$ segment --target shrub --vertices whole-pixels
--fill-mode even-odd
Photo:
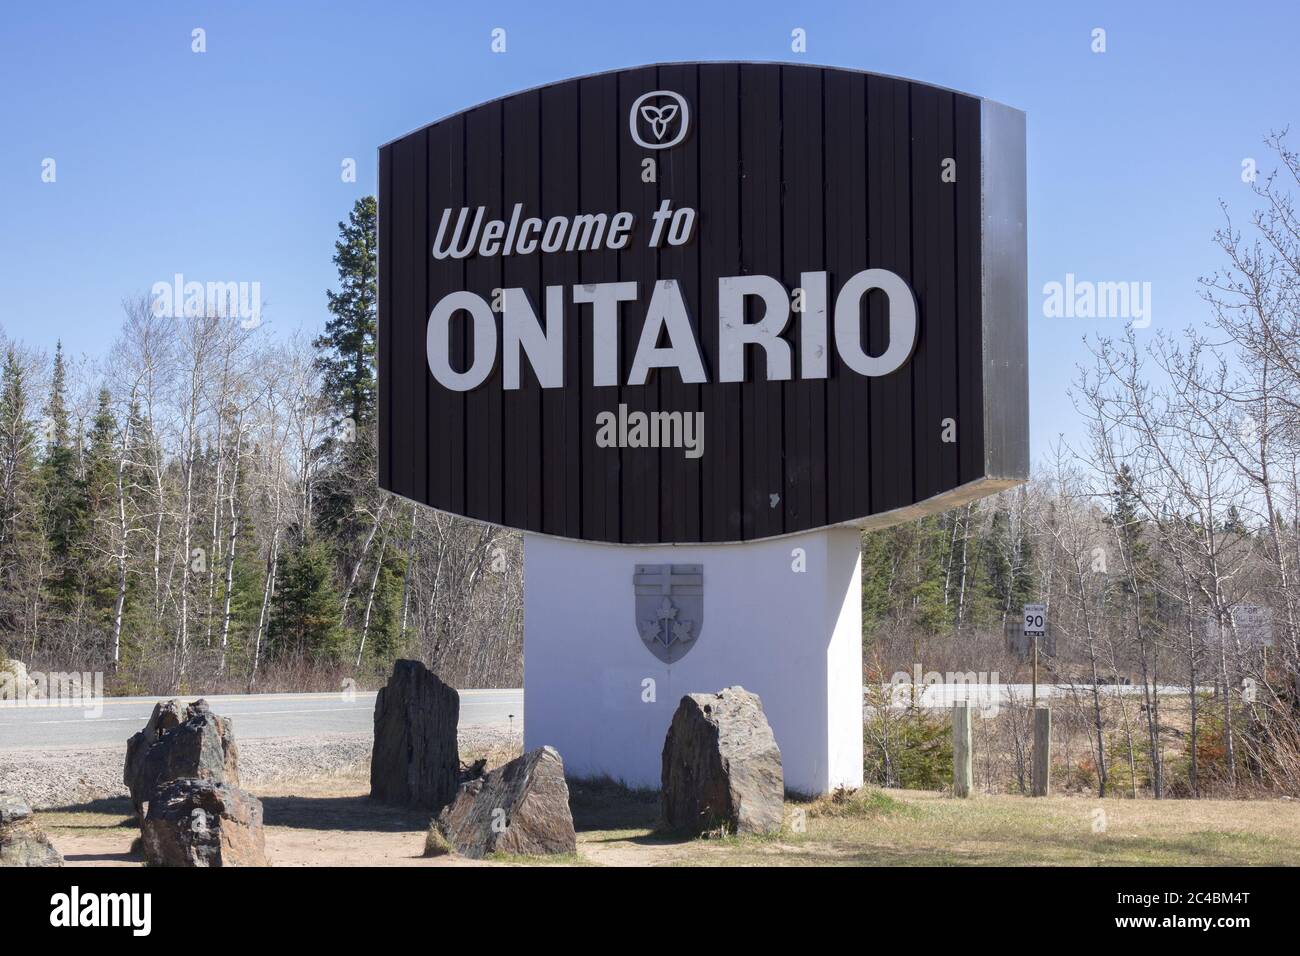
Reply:
[[[885,708],[876,708],[864,723],[864,777],[868,783],[910,789],[942,790],[951,779],[952,769],[951,723],[949,719],[932,716],[919,709],[911,709],[902,717],[892,714]]]

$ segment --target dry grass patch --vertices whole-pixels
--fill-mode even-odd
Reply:
[[[1277,800],[1137,800],[1062,796],[1040,799],[1003,795],[957,800],[939,793],[867,788],[787,801],[786,826],[779,835],[692,838],[659,833],[659,794],[654,791],[629,789],[609,780],[569,781],[578,848],[576,855],[529,859],[502,856],[473,862],[451,854],[423,857],[430,815],[376,804],[368,799],[368,778],[356,775],[268,786],[257,790],[266,810],[268,852],[274,865],[651,865],[1300,865],[1300,802]],[[73,865],[140,865],[129,846],[136,833],[128,800],[117,800],[37,813],[37,820]]]

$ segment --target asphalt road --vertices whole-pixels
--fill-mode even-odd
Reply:
[[[350,700],[340,693],[221,695],[207,697],[214,711],[233,720],[237,739],[309,736],[373,731],[374,692],[356,692]],[[33,703],[0,702],[0,750],[113,747],[121,745],[146,722],[158,697],[105,698],[100,716],[69,706],[52,707]],[[460,690],[460,726],[465,727],[522,727],[523,689]]]
[[[119,746],[146,722],[158,697],[105,698],[99,716],[72,706],[55,707],[32,703],[0,702],[0,750],[77,748],[88,749]],[[357,692],[350,700],[340,693],[223,695],[207,697],[215,712],[233,719],[237,739],[296,737],[372,731],[375,692]],[[473,689],[460,691],[461,708],[460,723],[462,727],[492,727],[521,729],[524,709],[522,689]],[[925,686],[918,705],[930,709],[948,709],[952,700],[969,698],[986,703],[1029,702],[1030,685],[968,686],[940,685]],[[1071,692],[1066,685],[1040,684],[1039,697],[1064,697]],[[1140,695],[1141,687],[1104,687],[1104,694]],[[1186,694],[1185,687],[1160,687],[1161,695]],[[1073,692],[1088,695],[1092,689],[1078,684]]]

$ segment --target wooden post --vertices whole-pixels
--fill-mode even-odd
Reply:
[[[971,709],[967,700],[954,702],[952,710],[953,744],[953,797],[964,798],[969,797],[972,786],[972,742]]]
[[[1030,704],[1035,710],[1039,709],[1039,636],[1033,634],[1030,638],[1034,642],[1034,704]]]
[[[1034,736],[1031,796],[1048,796],[1050,788],[1051,713],[1049,707],[1040,707],[1034,709]]]

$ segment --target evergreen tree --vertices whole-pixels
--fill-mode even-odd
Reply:
[[[376,584],[374,601],[367,633],[366,657],[374,662],[373,670],[382,673],[390,672],[393,660],[406,650],[401,644],[400,623],[403,581],[406,569],[406,555],[391,554],[385,558]]]
[[[896,556],[893,550],[891,536],[887,529],[861,533],[863,621],[863,633],[869,636],[896,612],[893,593],[895,580]]]
[[[322,388],[324,399],[338,419],[350,418],[358,431],[374,421],[376,394],[375,361],[377,302],[377,276],[376,199],[371,195],[356,201],[347,223],[339,222],[340,237],[335,244],[334,263],[338,270],[340,290],[327,292],[331,317],[326,324],[326,332],[313,343],[319,351],[317,364],[323,375]]]
[[[346,581],[366,560],[364,541],[373,540],[371,533],[378,508],[375,352],[377,306],[376,207],[375,197],[365,197],[356,201],[347,222],[340,222],[333,261],[338,271],[339,290],[327,292],[330,314],[325,333],[314,341],[317,367],[322,374],[322,400],[338,426],[318,451],[327,462],[322,470],[315,516],[316,528],[333,547],[341,575]]]
[[[915,576],[912,588],[913,620],[925,631],[932,634],[942,633],[951,627],[955,621],[958,597],[960,568],[954,567],[949,578],[952,523],[958,519],[960,513],[955,510],[940,516],[928,516],[915,522]]]
[[[344,635],[339,623],[341,602],[333,581],[333,567],[330,552],[322,541],[309,539],[304,541],[286,555],[281,568],[268,635],[270,654],[283,658],[301,654],[320,662],[335,662],[339,659]]]
[[[89,589],[99,623],[108,627],[116,591],[116,577],[110,556],[112,540],[113,513],[116,503],[116,467],[114,447],[117,433],[117,425],[111,406],[111,396],[107,388],[99,391],[95,416],[92,422],[83,466],[85,503],[86,534],[79,558],[82,572],[87,577]]]
[[[1119,568],[1112,570],[1124,572],[1123,589],[1124,594],[1137,601],[1139,614],[1145,619],[1155,605],[1155,596],[1150,585],[1156,573],[1155,560],[1142,533],[1142,524],[1138,509],[1139,504],[1132,472],[1127,464],[1123,464],[1114,476],[1111,497],[1111,510],[1107,519],[1114,529],[1120,546],[1131,570],[1132,580],[1125,569]]]
[[[75,599],[80,583],[78,560],[86,531],[86,497],[84,480],[78,473],[77,452],[74,448],[66,402],[66,373],[61,343],[56,346],[50,398],[46,410],[47,442],[42,470],[45,489],[45,522],[51,562],[50,590],[57,606],[67,611]]]
[[[1004,615],[1013,616],[1033,598],[1033,564],[1032,541],[1023,526],[1017,531],[1013,530],[1010,509],[999,504],[993,511],[986,536],[982,541],[983,565],[989,608],[989,624],[995,618],[1000,621]]]

